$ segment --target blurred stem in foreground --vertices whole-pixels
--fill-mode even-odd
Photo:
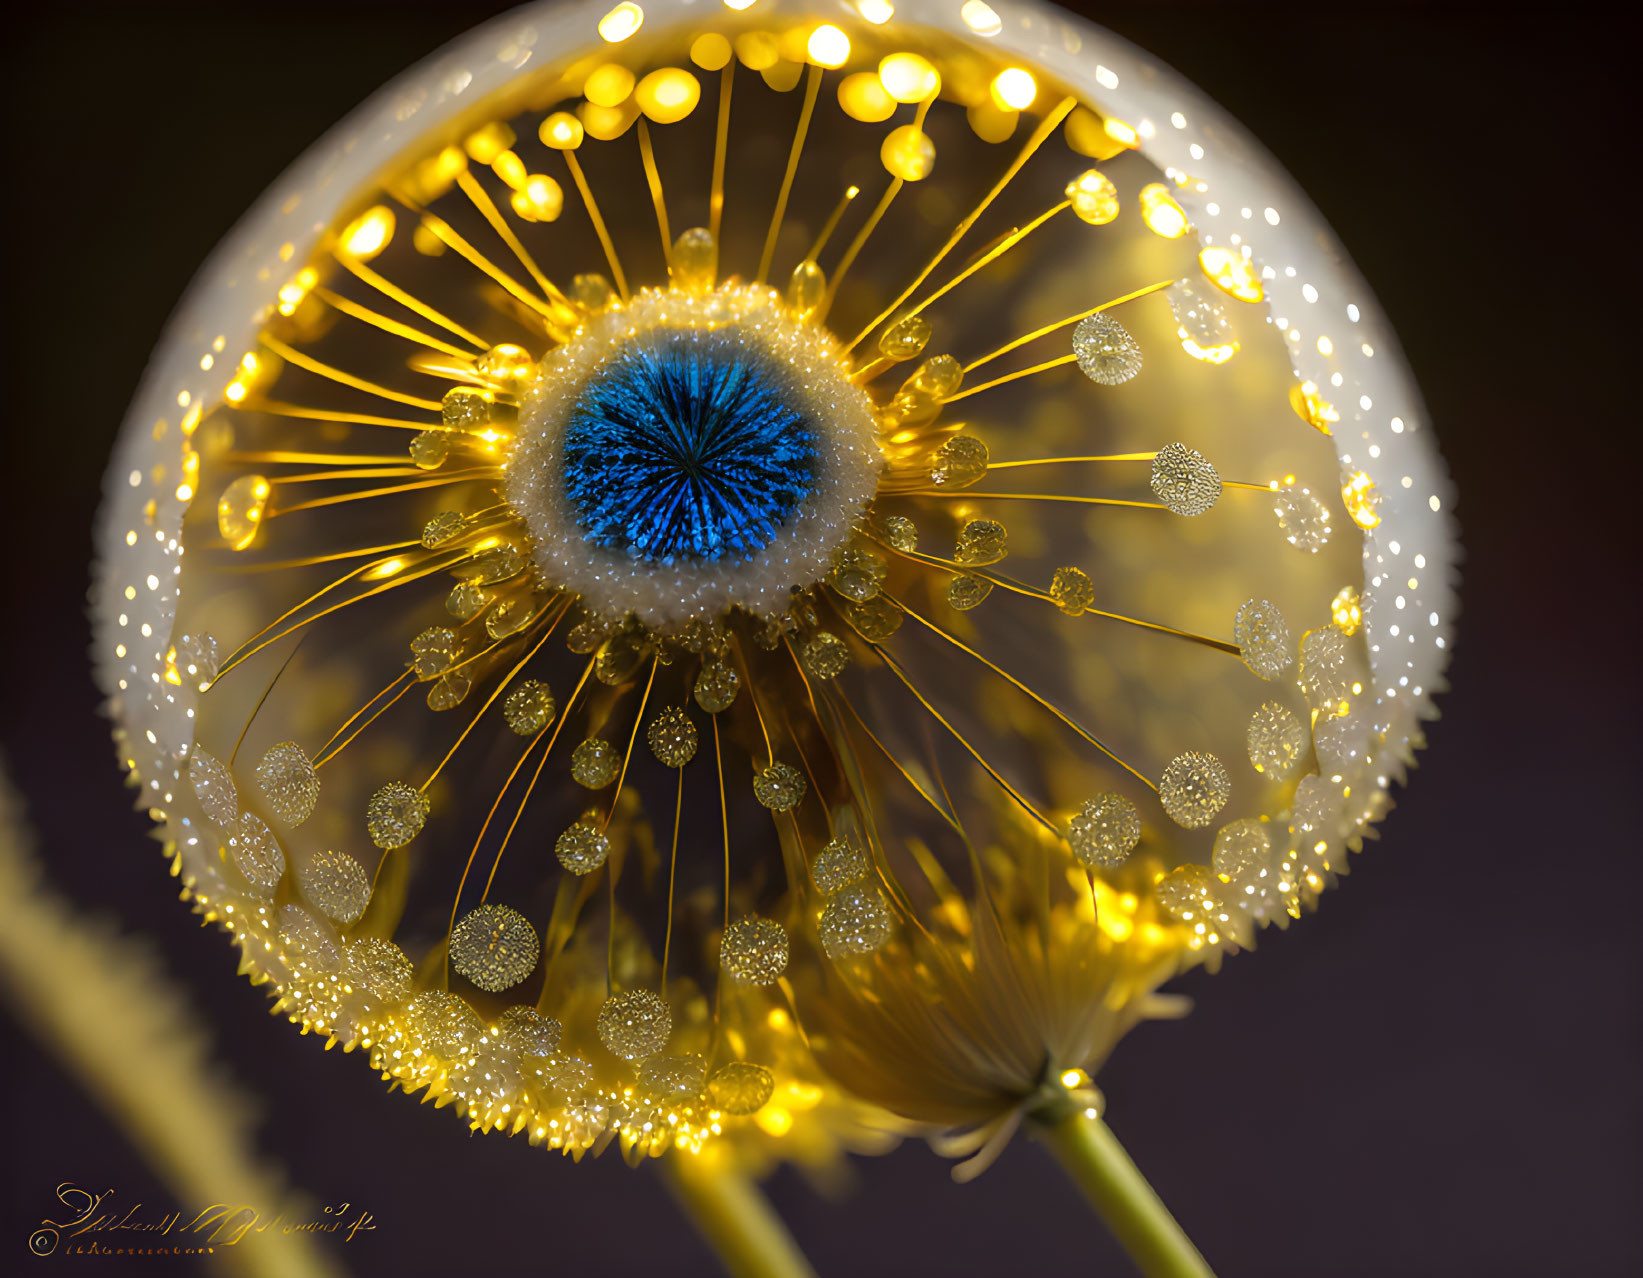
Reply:
[[[1105,1123],[1078,1107],[1058,1106],[1036,1112],[1028,1125],[1053,1153],[1146,1278],[1213,1278],[1212,1270]]]
[[[737,1168],[726,1152],[712,1148],[694,1155],[674,1150],[660,1159],[664,1175],[677,1200],[720,1259],[731,1278],[815,1278],[815,1273],[786,1227],[755,1183]]]
[[[41,882],[24,811],[0,762],[0,992],[24,1028],[91,1095],[166,1184],[182,1209],[200,1210],[213,1203],[249,1206],[263,1214],[289,1207],[290,1197],[277,1177],[257,1165],[248,1134],[250,1104],[210,1067],[205,1035],[144,947],[85,916]],[[271,1229],[215,1251],[213,1258],[246,1278],[329,1278],[342,1272],[308,1235]]]

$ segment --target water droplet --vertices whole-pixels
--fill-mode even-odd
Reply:
[[[916,552],[918,541],[917,527],[910,518],[900,515],[886,515],[878,521],[886,542],[894,549],[904,552]]]
[[[217,506],[218,525],[221,536],[235,550],[246,550],[253,542],[263,519],[272,486],[263,475],[242,475],[226,486],[219,498]]]
[[[1221,480],[1215,468],[1201,454],[1178,443],[1170,443],[1157,452],[1152,463],[1150,481],[1152,490],[1166,507],[1178,515],[1190,517],[1204,514],[1216,504],[1222,492]]]
[[[621,757],[610,743],[600,738],[590,738],[576,745],[571,757],[571,776],[580,784],[589,789],[599,789],[609,785],[615,780],[621,764]]]
[[[921,353],[928,343],[932,335],[932,329],[928,321],[921,316],[911,316],[894,323],[882,333],[878,345],[880,354],[888,359],[899,361],[910,359]]]
[[[470,1005],[461,997],[442,990],[429,990],[417,996],[407,1008],[406,1022],[407,1036],[442,1057],[452,1059],[468,1055],[486,1033],[484,1023]]]
[[[753,985],[766,985],[776,980],[786,969],[789,951],[788,938],[780,924],[767,918],[748,916],[729,925],[724,932],[721,947],[721,966],[734,980]]]
[[[1118,794],[1106,793],[1086,802],[1079,813],[1071,819],[1068,838],[1074,854],[1087,868],[1116,867],[1127,859],[1140,840],[1142,828],[1139,812],[1131,801]]]
[[[486,902],[467,913],[451,931],[449,951],[453,969],[480,988],[493,993],[510,988],[526,978],[535,968],[541,951],[536,931],[527,918],[509,906]]]
[[[831,896],[848,886],[866,878],[872,873],[872,864],[865,851],[846,838],[835,838],[827,843],[815,857],[811,865],[811,876],[818,892],[824,896]]]
[[[430,810],[430,801],[422,792],[402,782],[389,782],[375,792],[367,804],[366,819],[368,833],[376,846],[385,850],[396,849],[410,843],[422,829]]]
[[[371,896],[371,880],[358,861],[349,854],[331,849],[321,849],[314,854],[298,872],[298,881],[304,896],[330,918],[344,925],[357,921],[365,911]]]
[[[468,669],[454,669],[441,675],[430,684],[426,699],[427,706],[436,712],[450,710],[461,704],[471,689],[473,681]]]
[[[504,703],[504,718],[511,731],[520,736],[534,736],[551,724],[557,713],[556,703],[547,684],[536,679],[526,679],[509,693]]]
[[[806,671],[815,678],[830,679],[835,677],[848,667],[850,660],[848,644],[831,632],[823,631],[812,636],[803,649],[802,662]]]
[[[698,747],[698,733],[687,712],[680,707],[668,707],[654,717],[647,730],[647,741],[654,756],[667,767],[682,768],[694,757]]]
[[[1175,757],[1169,764],[1159,782],[1159,797],[1166,811],[1178,824],[1189,829],[1202,827],[1214,819],[1230,796],[1231,786],[1226,769],[1214,755],[1201,751],[1187,751]]]
[[[1281,530],[1290,544],[1307,553],[1316,553],[1326,545],[1332,533],[1330,513],[1321,501],[1291,475],[1272,490],[1274,512]]]
[[[718,257],[718,246],[711,232],[704,228],[697,227],[685,230],[675,241],[671,259],[670,272],[675,285],[688,291],[703,292],[710,290],[715,283]]]
[[[1064,567],[1057,570],[1053,578],[1049,593],[1056,606],[1068,616],[1080,616],[1095,605],[1095,592],[1092,581],[1084,571],[1075,567]]]
[[[1252,715],[1246,734],[1246,746],[1251,765],[1258,772],[1277,780],[1283,780],[1302,758],[1306,749],[1306,735],[1302,724],[1287,708],[1275,701],[1268,701],[1259,706]]]
[[[562,1026],[556,1018],[542,1016],[535,1008],[523,1005],[506,1008],[499,1019],[502,1043],[520,1057],[549,1057],[558,1051],[562,1037]]]
[[[1344,713],[1350,708],[1348,699],[1352,692],[1350,639],[1339,628],[1329,625],[1306,633],[1301,639],[1299,681],[1311,708],[1330,715]]]
[[[831,586],[848,600],[858,603],[865,602],[878,594],[888,572],[886,562],[864,547],[846,545],[834,554],[829,579]]]
[[[1221,305],[1203,287],[1186,280],[1179,280],[1166,291],[1178,326],[1178,336],[1184,350],[1195,359],[1214,364],[1223,363],[1234,355],[1239,348],[1232,331],[1232,327]]]
[[[428,520],[422,529],[421,538],[422,545],[426,548],[433,549],[445,544],[455,538],[464,528],[465,518],[461,512],[446,510],[438,513]]]
[[[602,1043],[614,1054],[627,1061],[654,1055],[664,1047],[672,1031],[671,1012],[666,1002],[656,993],[646,990],[633,990],[613,995],[606,999],[597,1017],[597,1030]]]
[[[1131,380],[1141,371],[1143,360],[1142,349],[1136,340],[1120,323],[1104,313],[1097,313],[1081,320],[1072,331],[1072,346],[1079,368],[1088,377],[1100,385],[1115,386]]]
[[[312,814],[319,794],[319,784],[315,768],[304,751],[294,742],[286,741],[270,747],[255,770],[259,787],[266,802],[277,818],[288,825],[298,826]]]
[[[706,1063],[699,1054],[649,1056],[638,1069],[639,1086],[655,1100],[674,1104],[687,1102],[701,1095],[706,1086]]]
[[[939,488],[962,488],[974,483],[987,473],[990,455],[986,444],[975,436],[959,434],[947,438],[933,453],[930,473],[931,481]]]
[[[441,428],[422,431],[413,438],[409,445],[409,455],[417,469],[432,470],[442,465],[449,455],[454,432]]]
[[[835,959],[877,951],[885,942],[891,932],[891,916],[882,896],[876,888],[860,883],[845,887],[828,900],[818,922],[818,933],[828,957]]]
[[[282,851],[270,828],[254,814],[244,812],[240,817],[237,832],[229,839],[229,850],[235,868],[259,894],[271,893],[278,885],[285,872],[286,864]]]
[[[1241,658],[1249,669],[1262,679],[1270,681],[1281,677],[1292,662],[1290,633],[1286,622],[1276,605],[1267,600],[1251,598],[1241,606],[1235,618],[1234,639],[1239,646]]]
[[[773,1094],[774,1080],[770,1071],[764,1066],[748,1062],[734,1061],[724,1065],[714,1073],[708,1084],[710,1096],[714,1104],[729,1114],[741,1116],[752,1114],[764,1106]]]
[[[740,684],[740,678],[734,667],[720,660],[705,661],[695,683],[693,695],[698,705],[710,714],[716,714],[729,708],[736,698]]]
[[[958,611],[968,611],[978,606],[989,596],[993,589],[993,583],[986,578],[966,573],[959,573],[948,580],[946,595],[949,605]]]
[[[755,796],[762,805],[775,812],[789,811],[798,806],[806,791],[806,782],[802,773],[790,765],[776,762],[756,773],[753,785]]]
[[[346,969],[351,982],[386,1003],[401,1003],[410,996],[414,983],[414,968],[401,949],[392,942],[378,937],[367,936],[354,939],[346,944]]]
[[[1160,907],[1168,914],[1185,923],[1208,925],[1213,918],[1217,907],[1216,881],[1208,867],[1195,864],[1181,867],[1165,875],[1156,885],[1155,892]]]
[[[576,875],[585,875],[598,869],[608,858],[610,847],[608,838],[596,824],[586,821],[578,821],[566,829],[558,838],[555,845],[556,856],[565,869]]]
[[[994,564],[1005,558],[1007,551],[1007,530],[1001,523],[988,519],[970,519],[962,526],[957,541],[954,556],[955,563],[974,566]]]
[[[1116,218],[1120,210],[1117,192],[1113,182],[1098,170],[1093,168],[1086,171],[1067,185],[1065,193],[1076,216],[1087,224],[1103,226]]]
[[[231,831],[237,828],[239,817],[237,792],[228,769],[216,758],[203,750],[196,748],[190,761],[189,770],[190,783],[195,795],[207,817],[222,828]]]
[[[411,667],[419,679],[425,680],[435,678],[451,667],[459,659],[461,652],[461,643],[455,631],[446,627],[430,627],[419,634],[411,641],[410,648],[412,654]]]

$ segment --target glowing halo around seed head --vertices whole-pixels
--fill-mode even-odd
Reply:
[[[708,293],[651,289],[597,317],[549,357],[521,408],[519,435],[505,466],[504,494],[529,527],[537,569],[546,583],[576,591],[593,611],[617,619],[630,614],[649,626],[669,630],[738,605],[760,616],[786,610],[793,588],[819,582],[873,493],[881,465],[872,400],[846,377],[833,337],[793,316],[770,290],[728,284]]]
[[[857,1038],[854,1063],[813,1059],[794,1019],[818,1014],[814,998],[929,969],[930,928],[954,946],[966,900],[944,897],[941,918],[907,919],[902,840],[914,809],[934,856],[945,856],[937,795],[913,789],[865,824],[793,739],[818,707],[865,709],[877,739],[852,738],[887,790],[903,782],[881,759],[941,747],[958,804],[979,788],[1022,825],[988,827],[988,865],[1033,862],[1056,895],[1049,937],[1027,935],[1015,878],[993,884],[1006,945],[1081,956],[1118,983],[1224,954],[1316,903],[1404,776],[1443,678],[1454,612],[1452,501],[1427,416],[1383,316],[1310,205],[1244,132],[1166,68],[1111,35],[1035,4],[902,0],[895,4],[604,3],[531,5],[467,36],[368,103],[271,190],[197,278],[136,394],[109,472],[95,589],[96,661],[126,766],[195,909],[228,928],[294,1023],[367,1051],[385,1078],[454,1102],[467,1119],[580,1155],[618,1137],[631,1157],[714,1137],[778,1141],[839,1122],[836,1098],[907,1095],[872,1072],[874,999],[820,1008]],[[428,590],[380,626],[341,614],[346,640],[375,646],[372,662],[350,665],[339,640],[286,637],[255,665],[234,663],[281,556],[335,554],[324,513],[273,463],[235,476],[224,422],[276,405],[302,359],[344,358],[353,323],[328,297],[391,309],[370,280],[406,280],[407,265],[469,277],[448,326],[413,310],[394,321],[442,344],[382,363],[402,400],[352,411],[417,427],[387,444],[417,485],[474,465],[484,501],[428,502],[364,545],[393,545],[354,580],[391,603]],[[632,854],[635,809],[665,845],[676,787],[692,795],[724,758],[733,822],[793,834],[782,899],[726,901],[726,919],[777,919],[792,944],[776,982],[738,981],[733,998],[762,999],[792,983],[794,1003],[759,1003],[749,1060],[710,1059],[690,1002],[712,988],[645,959],[608,984],[602,940],[572,998],[538,988],[536,934],[482,901],[506,901],[549,947],[542,875],[582,888]],[[740,355],[773,394],[778,484],[739,486],[738,537],[621,522],[584,447],[568,483],[570,422],[599,372],[668,347]],[[560,805],[520,842],[556,850],[536,880],[490,895],[479,863],[443,930],[395,927],[394,895],[428,878],[455,880],[473,837],[461,770],[480,749],[549,756],[537,795]],[[670,168],[670,137],[712,125],[721,85],[733,80],[740,110],[773,93],[786,129],[808,84],[819,84],[812,134],[767,283],[751,283],[790,133],[774,139],[754,214],[730,191],[718,238],[674,235],[708,210],[709,172]],[[892,215],[939,208],[956,176],[994,177],[1042,128],[1048,141],[1022,175],[1046,200],[997,208],[906,297],[897,298],[965,209],[918,233],[885,221],[841,285],[841,263],[896,181]],[[968,660],[972,648],[1080,715],[1137,697],[1174,701],[1079,737],[1016,695]],[[856,189],[825,249],[809,249],[838,192],[800,198],[827,128],[849,127]],[[1001,293],[983,268],[915,316],[912,307],[1092,174],[1077,203],[1009,252],[1015,285]],[[555,671],[527,666],[446,768],[447,752],[497,685],[487,660],[515,661],[550,628]],[[695,1089],[664,1138],[630,1100],[637,1059],[664,1093]],[[584,234],[593,193],[616,228],[627,280],[596,244],[567,262],[555,237]],[[898,676],[951,708],[947,723],[851,699],[867,680],[899,697]],[[384,683],[421,725],[411,734],[345,716]],[[1027,791],[1004,795],[945,734],[951,725]],[[552,284],[492,238],[476,185]],[[1153,673],[1186,651],[1224,663],[1196,682]],[[1250,385],[1258,449],[1219,414]],[[1161,629],[1112,623],[1126,582]],[[611,182],[589,149],[626,147],[631,183]],[[704,835],[686,845],[718,865],[716,785]],[[236,760],[235,735],[266,687],[268,705]],[[658,238],[650,199],[663,186],[676,217]],[[1034,767],[1035,742],[1066,729],[1052,766]],[[1198,406],[1162,420],[1148,406],[1178,393]],[[849,713],[835,713],[827,738],[858,734]],[[1094,272],[1130,260],[1160,264],[1144,274]],[[1093,1071],[1109,1042],[1062,1064]],[[1098,414],[1121,444],[1079,433]],[[1002,348],[1046,324],[1031,351]],[[521,1034],[540,993],[544,1024]],[[256,571],[213,578],[213,561]],[[1099,760],[1096,740],[1136,765]]]

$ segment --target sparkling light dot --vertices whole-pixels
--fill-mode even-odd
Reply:
[[[644,20],[644,13],[639,5],[628,0],[624,0],[600,19],[597,28],[600,36],[609,43],[618,43],[629,38],[638,32]]]
[[[846,34],[836,26],[825,24],[818,27],[811,34],[807,43],[807,49],[810,59],[820,66],[831,68],[841,67],[850,56],[850,42]]]
[[[1020,68],[1008,68],[997,75],[991,83],[990,90],[993,100],[1002,108],[1020,111],[1031,106],[1037,95],[1037,84],[1030,72]]]
[[[940,75],[929,61],[917,54],[902,52],[887,56],[879,64],[879,77],[885,91],[898,102],[912,103],[921,101],[935,92],[940,84]]]

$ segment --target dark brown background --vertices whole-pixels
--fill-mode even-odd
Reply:
[[[1142,1028],[1102,1075],[1114,1127],[1222,1275],[1640,1273],[1639,930],[1635,410],[1612,389],[1637,360],[1635,137],[1622,113],[1636,72],[1609,58],[1618,32],[1572,6],[1336,5],[1185,3],[1088,5],[1091,15],[1164,57],[1250,126],[1310,191],[1372,283],[1403,337],[1457,482],[1468,560],[1454,677],[1412,789],[1322,912],[1209,977],[1180,982],[1201,1004],[1186,1021]],[[231,1074],[263,1100],[262,1144],[315,1196],[370,1206],[382,1227],[347,1253],[357,1274],[714,1272],[651,1168],[632,1172],[614,1156],[577,1166],[517,1141],[471,1138],[452,1116],[390,1096],[361,1062],[321,1057],[235,975],[226,940],[188,915],[120,784],[84,656],[89,528],[114,431],[163,320],[201,258],[278,171],[345,111],[399,70],[502,5],[292,0],[276,5],[38,4],[8,33],[5,282],[5,622],[0,625],[4,746],[57,888],[149,940],[209,1022]],[[822,1273],[1125,1273],[1124,1261],[1043,1153],[1023,1140],[969,1189],[920,1145],[860,1166],[857,1192],[836,1206],[784,1172],[770,1191]],[[24,1244],[60,1179],[109,1183],[126,1200],[168,1201],[139,1159],[1,1013],[6,1103],[0,1265],[142,1273],[141,1262],[36,1262]]]

